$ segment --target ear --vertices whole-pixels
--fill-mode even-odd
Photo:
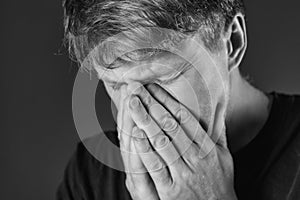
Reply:
[[[232,22],[229,26],[226,32],[227,37],[226,38],[226,42],[228,58],[228,67],[230,72],[234,69],[239,67],[240,64],[244,56],[247,46],[247,39],[246,28],[245,19],[243,15],[241,14],[237,14],[234,18]]]

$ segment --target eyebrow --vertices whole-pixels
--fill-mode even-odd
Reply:
[[[123,54],[119,56],[110,64],[109,64],[107,68],[110,69],[114,69],[119,67],[120,65],[117,63],[123,64],[127,64],[131,62],[140,62],[145,61],[148,59],[154,58],[154,57],[163,52],[165,52],[165,50],[153,48],[145,48],[143,49],[139,49],[129,52]]]
[[[167,77],[157,75],[155,74],[148,77],[144,79],[139,80],[137,79],[132,79],[130,80],[139,82],[144,85],[147,84],[153,83],[164,84],[170,84],[174,82],[185,73],[188,69],[189,68],[186,68],[182,71],[177,71],[179,72],[170,76],[165,76]],[[117,88],[128,83],[123,82],[119,82],[115,80],[109,79],[105,79],[104,81],[108,83],[110,86],[117,87]],[[106,77],[108,78],[107,75]]]
[[[161,71],[156,71],[162,68],[155,64],[155,60],[149,60],[145,62],[142,61],[129,63],[131,61],[125,61],[120,58],[112,64],[110,69],[106,67],[103,70],[102,77],[98,77],[111,85],[122,82],[128,82],[121,78],[123,74],[127,72],[129,68],[135,68],[140,67],[146,69],[145,73],[141,73],[143,69],[131,71],[134,73],[129,73],[126,80],[139,81],[145,83],[149,82],[149,81],[153,80],[157,81],[161,83],[170,83],[177,79],[182,74],[191,67],[189,62],[176,62],[176,60],[172,59],[172,64],[171,68],[178,72],[170,73],[170,77],[167,69],[165,72]],[[166,55],[162,55],[161,58],[165,56]],[[147,71],[147,69],[151,70],[148,72]],[[156,63],[159,64],[160,62]],[[159,57],[158,58],[160,61]]]

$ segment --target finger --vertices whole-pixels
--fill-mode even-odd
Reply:
[[[177,120],[180,124],[182,128],[189,137],[189,138],[195,142],[204,154],[207,154],[207,152],[210,152],[214,145],[214,143],[207,134],[199,122],[184,105],[181,104],[176,100],[166,91],[162,88],[155,84],[148,84],[147,87],[153,97],[159,102],[165,106],[168,110]]]
[[[196,143],[199,143],[199,138],[195,138],[196,135],[192,133],[198,132],[202,132],[200,133],[205,134],[204,130],[199,123],[199,122],[189,111],[185,106],[180,103],[175,99],[166,91],[162,88],[155,84],[148,84],[147,88],[153,97],[161,104],[165,106],[167,110],[171,113],[180,124],[185,131],[190,134],[188,135],[192,140],[193,138]]]
[[[147,171],[142,162],[142,161],[137,153],[133,142],[133,138],[136,137],[137,134],[138,136],[137,132],[139,129],[135,126],[132,131],[132,136],[130,142],[131,148],[130,146],[131,151],[129,155],[129,161],[130,159],[129,166],[129,173],[133,174],[142,175],[142,174],[147,172]],[[144,177],[142,176],[140,176],[142,179],[143,181]]]
[[[141,173],[147,171],[138,155],[134,154],[135,147],[132,141],[131,133],[134,131],[132,127],[133,127],[133,122],[130,115],[128,111],[128,107],[126,106],[128,102],[128,98],[124,97],[127,93],[124,89],[121,93],[122,102],[119,110],[118,117],[118,127],[120,142],[121,153],[125,169],[126,175],[127,173],[126,185],[129,191],[132,196],[137,197],[137,199],[144,199],[145,195],[149,200],[157,200],[158,196],[154,187],[152,181],[147,173]]]
[[[200,124],[195,120],[194,123],[186,124],[189,129],[185,131],[182,128],[170,113],[160,104],[155,100],[145,88],[141,87],[139,93],[139,97],[141,97],[144,104],[148,111],[152,117],[157,123],[162,130],[171,138],[174,145],[179,153],[182,157],[186,164],[191,167],[195,163],[197,162],[196,159],[199,159],[198,155],[205,154],[195,145],[191,139],[196,138],[197,131],[196,128],[197,124],[200,128]],[[188,114],[190,113],[188,112],[183,116],[187,118],[181,117],[182,121],[182,125],[183,124],[190,119],[188,118],[193,116]],[[195,125],[195,130],[191,129],[191,125]],[[174,107],[176,103],[180,109],[180,104],[174,102]],[[183,111],[183,109],[180,110]]]
[[[147,171],[146,170],[138,156],[134,156],[133,151],[134,151],[133,146],[131,140],[133,139],[131,138],[134,126],[134,124],[133,120],[132,120],[127,106],[129,98],[128,99],[127,91],[125,86],[122,86],[121,91],[121,96],[120,94],[121,99],[120,108],[118,114],[118,129],[120,141],[120,146],[123,163],[125,168],[125,172],[134,172],[134,173],[138,172]],[[134,167],[136,167],[132,169],[132,165],[131,167],[132,161],[134,161]]]
[[[152,179],[150,184],[144,183],[146,184],[142,184],[134,185],[132,180],[135,179],[128,175],[128,173],[126,179],[125,184],[127,188],[127,189],[129,192],[132,199],[137,200],[143,199],[148,200],[159,200],[159,198],[156,189],[152,181]],[[150,179],[150,177],[148,178]]]
[[[120,97],[121,99],[118,112],[117,123],[118,134],[120,146],[121,153],[125,169],[125,172],[129,170],[128,164],[130,163],[129,157],[130,147],[130,134],[134,125],[129,113],[128,108],[126,105],[128,101],[125,85],[120,88],[120,93],[121,93]]]
[[[180,156],[176,150],[174,146],[170,141],[167,135],[164,134],[156,123],[146,111],[144,107],[137,96],[132,96],[129,103],[130,107],[130,112],[133,120],[137,126],[139,128],[143,130],[146,134],[152,146],[165,161],[168,165],[172,163],[177,160]]]
[[[139,129],[139,133],[142,137],[135,137],[133,141],[136,148],[136,150],[144,164],[154,183],[157,189],[159,190],[160,188],[172,185],[172,180],[171,175],[168,170],[164,161],[152,148],[148,140],[145,135],[146,135],[144,131],[141,129]]]
[[[131,141],[130,141],[132,153],[130,155],[130,172],[127,172],[128,180],[129,181],[131,181],[132,189],[135,196],[140,197],[139,199],[145,199],[145,198],[153,200],[158,199],[158,196],[155,189],[154,184],[151,178],[147,172],[147,169],[145,168],[143,163],[140,157],[137,152],[135,147],[133,138],[139,134],[138,131],[140,130],[136,127],[134,127],[132,133]]]
[[[159,126],[171,139],[173,143],[178,151],[180,155],[183,155],[187,149],[193,150],[191,146],[192,142],[192,141],[184,132],[177,122],[164,107],[155,100],[150,94],[141,84],[137,83],[129,85],[127,89],[130,90],[132,94],[138,95],[145,107],[148,111],[151,116],[154,120]],[[195,131],[191,133],[196,133]]]

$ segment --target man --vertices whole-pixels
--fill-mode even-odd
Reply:
[[[242,0],[192,0],[188,1],[174,0],[147,0],[129,1],[99,0],[91,1],[68,0],[64,1],[66,34],[71,49],[80,64],[96,71],[118,111],[117,116],[118,131],[113,134],[105,133],[110,140],[120,147],[120,153],[124,166],[124,172],[117,170],[98,161],[81,143],[66,170],[65,177],[57,193],[57,199],[183,199],[299,199],[300,195],[299,159],[300,145],[300,99],[296,96],[287,96],[275,93],[266,94],[250,85],[240,74],[239,67],[246,50],[247,42],[244,6]],[[106,149],[95,137],[88,140],[103,153]],[[106,156],[111,157],[108,150]]]

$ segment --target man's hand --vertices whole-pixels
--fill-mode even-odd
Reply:
[[[233,184],[233,163],[231,155],[224,140],[218,141],[212,141],[192,114],[182,105],[170,96],[167,92],[157,85],[151,84],[145,88],[142,86],[131,92],[133,93],[128,100],[129,112],[132,119],[136,127],[132,131],[132,139],[128,140],[125,146],[133,148],[139,156],[131,156],[129,165],[125,165],[132,173],[127,173],[127,186],[129,191],[134,199],[190,200],[197,199],[236,199]],[[145,167],[148,173],[144,173]]]

